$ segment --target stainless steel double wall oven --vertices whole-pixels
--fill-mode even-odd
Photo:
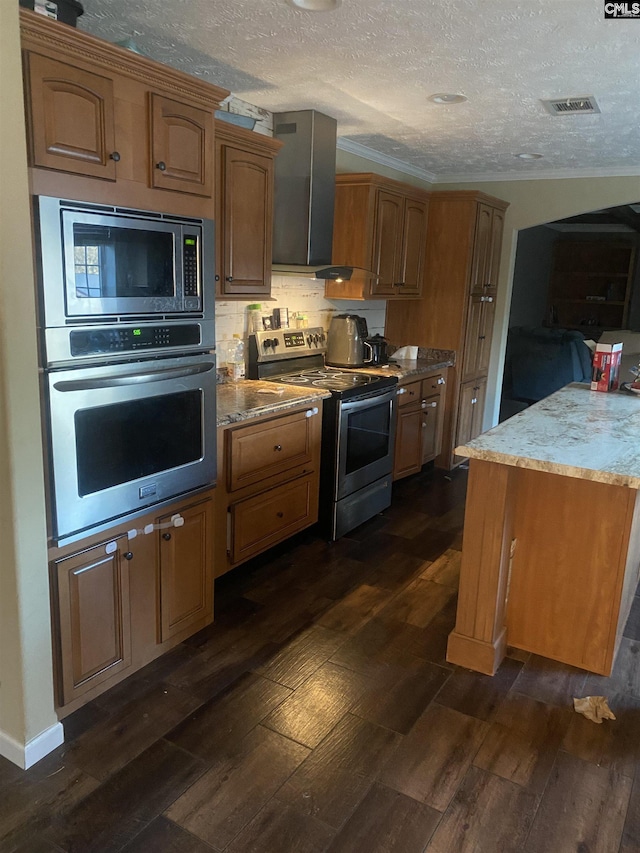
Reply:
[[[66,542],[216,482],[214,267],[214,233],[211,221],[36,196],[34,206],[39,268],[41,337],[51,500],[51,534],[53,541]]]

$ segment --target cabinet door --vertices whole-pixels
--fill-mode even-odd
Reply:
[[[473,377],[487,372],[489,364],[495,307],[495,297],[491,295],[473,295],[470,299],[464,349],[463,362],[462,381],[466,381]]]
[[[66,704],[129,667],[131,663],[131,638],[129,588],[129,565],[126,536],[107,542],[54,563],[55,571],[60,657],[61,705]]]
[[[227,295],[266,295],[270,294],[273,208],[273,159],[227,146],[220,146],[221,178],[223,184],[220,195],[221,200],[218,220],[220,229],[219,250],[220,293]]]
[[[455,446],[466,444],[481,433],[484,410],[486,387],[486,378],[482,378],[463,383],[460,389],[457,432]]]
[[[114,97],[112,80],[55,60],[31,53],[27,56],[28,78],[28,111],[30,123],[32,165],[110,180],[116,180],[116,160],[119,156],[115,150]]]
[[[441,398],[439,394],[424,399],[421,404],[422,420],[422,464],[431,461],[439,454],[441,445],[441,426],[442,422],[441,411]]]
[[[202,196],[211,197],[213,193],[214,138],[213,112],[185,104],[155,93],[150,94],[150,114],[151,185],[156,188],[172,190]]]
[[[492,209],[489,249],[487,258],[486,277],[486,285],[485,292],[494,294],[497,290],[500,265],[500,261],[504,224],[504,212],[497,209]]]
[[[416,297],[421,295],[426,249],[427,211],[427,203],[409,198],[405,203],[402,255],[402,263],[400,279],[402,286],[399,291],[398,295],[410,297]]]
[[[417,403],[403,407],[399,407],[397,412],[394,461],[394,468],[393,475],[395,480],[420,471],[422,464],[422,446],[423,418],[421,404]]]
[[[380,190],[377,192],[376,211],[376,218],[373,242],[373,271],[379,276],[372,286],[372,295],[394,295],[401,282],[400,278],[401,270],[404,209],[404,199],[400,195]]]
[[[159,531],[160,581],[160,642],[164,641],[198,623],[205,623],[213,618],[213,507],[211,498],[179,512],[185,523],[181,526]],[[159,524],[171,523],[171,515],[158,519]]]
[[[492,231],[492,222],[493,208],[486,204],[478,203],[477,208],[474,243],[471,271],[471,293],[480,293],[484,291],[484,286],[488,284],[488,277],[490,266]]]

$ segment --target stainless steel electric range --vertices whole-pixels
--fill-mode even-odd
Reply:
[[[303,330],[284,329],[257,333],[249,337],[248,378],[326,389],[332,393],[323,408],[322,454],[320,488],[320,523],[329,540],[335,540],[367,520],[390,505],[395,432],[396,376],[383,376],[325,367],[326,336],[323,328],[308,328]]]

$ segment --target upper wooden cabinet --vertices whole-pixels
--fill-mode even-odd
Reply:
[[[218,121],[216,125],[216,166],[218,187],[216,203],[217,242],[216,263],[216,277],[219,295],[243,298],[270,295],[271,282],[274,164],[274,158],[282,145],[280,141]]]
[[[213,116],[211,111],[199,108],[150,92],[150,112],[151,182],[154,187],[212,197],[214,183],[213,160]]]
[[[116,161],[119,156],[115,146],[114,96],[112,80],[62,62],[33,53],[26,56],[28,72],[32,151],[32,161],[35,166],[56,169],[111,180],[116,180]]]
[[[358,268],[349,282],[326,281],[325,294],[328,298],[414,298],[421,294],[425,263],[428,195],[413,187],[370,173],[357,174],[340,174],[336,176],[336,190],[332,263],[336,265],[354,266]],[[375,275],[369,275],[359,270],[366,270]]]
[[[214,110],[228,92],[141,56],[22,8],[20,13],[25,79],[25,92],[32,185],[34,193],[197,216],[213,217],[214,171]]]
[[[456,350],[456,367],[449,370],[441,452],[437,459],[438,466],[449,468],[462,460],[452,452],[455,446],[481,430],[495,310],[506,203],[478,192],[468,191],[442,192],[430,194],[424,293],[421,299],[405,304],[395,302],[387,306],[385,335],[395,345],[411,344]]]

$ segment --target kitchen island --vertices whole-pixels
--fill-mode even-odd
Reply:
[[[636,450],[640,431],[640,399],[625,392],[591,392],[588,385],[571,384],[456,450],[470,459],[460,584],[456,626],[449,638],[447,660],[490,675],[496,672],[509,646],[609,676],[638,582],[640,559],[640,458]]]

